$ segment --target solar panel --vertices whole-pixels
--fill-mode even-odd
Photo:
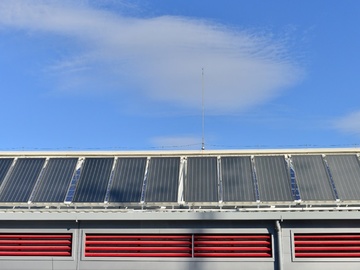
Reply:
[[[6,176],[8,171],[12,164],[14,159],[12,158],[4,158],[0,159],[0,187]]]
[[[221,174],[222,178],[223,200],[225,202],[233,202],[256,201],[255,194],[253,177],[252,176],[252,172],[251,157],[221,157]]]
[[[78,183],[73,200],[73,202],[104,202],[108,184],[108,182],[111,172],[114,158],[86,158],[83,167]]]
[[[330,171],[338,193],[339,199],[344,200],[360,200],[360,168],[359,161],[356,155],[327,155],[326,159],[328,163]]]
[[[292,157],[297,182],[299,187],[301,200],[309,201],[328,201],[335,200],[332,187],[331,187],[326,168],[323,161],[322,156],[318,155],[297,155]]]
[[[176,202],[177,200],[179,175],[180,161],[180,157],[168,158],[155,158],[150,159],[147,177],[145,201],[150,202]]]
[[[66,193],[77,163],[78,159],[76,158],[50,158],[41,178],[37,189],[34,195],[31,199],[34,202],[63,202],[65,198]]]
[[[109,202],[125,203],[126,202],[141,202],[141,197],[143,184],[145,173],[147,158],[119,158],[116,165],[113,179],[109,197]]]
[[[293,201],[294,199],[292,195],[290,177],[289,171],[286,164],[285,157],[283,156],[255,156],[255,162],[259,191],[260,201]]]
[[[27,202],[30,196],[37,179],[43,167],[45,160],[44,158],[19,158],[16,162],[13,169],[6,182],[0,195],[0,202]]]
[[[189,157],[187,160],[187,178],[185,182],[185,201],[190,202],[218,202],[218,196],[217,157]]]

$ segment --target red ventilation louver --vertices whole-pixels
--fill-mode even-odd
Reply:
[[[220,235],[213,235],[208,234],[204,235],[194,235],[194,257],[245,257],[249,258],[264,257],[272,257],[272,249],[271,238],[270,234],[256,234]]]
[[[343,233],[339,234],[294,234],[295,258],[343,258],[360,257],[360,234],[354,234]]]
[[[116,234],[86,234],[85,249],[85,257],[192,257],[191,246],[192,239],[191,235],[158,235],[146,234],[142,235]]]
[[[72,244],[72,234],[27,234],[29,233],[19,234],[8,233],[6,234],[0,234],[0,256],[71,256]]]

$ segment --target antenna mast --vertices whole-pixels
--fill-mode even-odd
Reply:
[[[202,145],[201,150],[205,150],[205,137],[204,133],[206,132],[204,132],[205,126],[205,121],[204,104],[204,68],[202,68]]]

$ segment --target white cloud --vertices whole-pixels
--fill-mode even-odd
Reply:
[[[161,100],[184,106],[198,107],[201,102],[201,68],[205,68],[205,101],[208,110],[223,112],[245,109],[267,101],[280,93],[280,91],[297,83],[302,75],[301,70],[286,52],[286,44],[248,31],[236,31],[208,21],[178,17],[166,16],[151,18],[141,18],[129,17],[92,6],[86,1],[81,1],[76,4],[72,1],[40,1],[2,0],[0,4],[0,26],[63,35],[81,43],[83,56],[78,55],[71,59],[60,59],[47,71],[56,73],[66,86],[75,85],[73,92],[76,87],[85,89],[92,85],[108,85],[109,73],[115,78],[110,85],[120,91],[134,89],[154,100]],[[82,83],[70,83],[71,80]]]
[[[334,127],[339,130],[343,132],[355,135],[360,135],[360,111],[355,111],[357,112],[353,112],[347,115],[337,119],[334,122]]]

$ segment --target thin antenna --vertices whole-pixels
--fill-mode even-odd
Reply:
[[[202,68],[202,145],[201,150],[205,150],[205,136],[204,132],[205,134],[204,128],[205,130],[205,121],[204,104],[204,68]]]

